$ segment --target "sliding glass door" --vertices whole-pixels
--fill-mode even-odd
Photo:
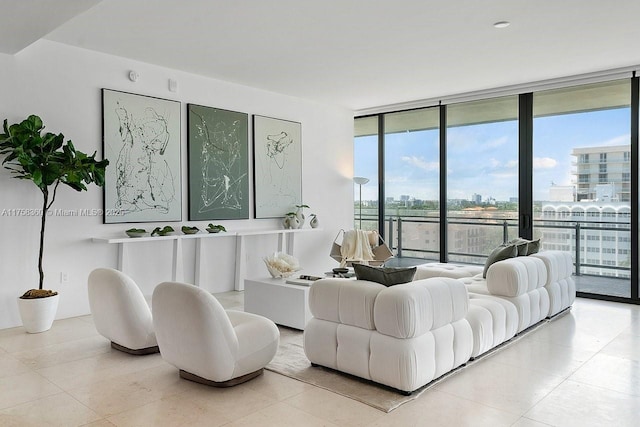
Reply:
[[[534,235],[542,238],[542,249],[568,251],[574,257],[577,291],[611,296],[630,297],[631,237],[631,203],[630,80],[625,80],[586,85],[534,93],[533,109],[534,113],[533,131],[534,141],[533,175]]]
[[[449,261],[482,264],[492,249],[506,241],[517,237],[518,199],[518,96],[510,96],[492,99],[454,104],[447,106],[447,225]]]
[[[439,109],[435,107],[384,115],[385,201],[384,206],[385,228],[388,245],[400,250],[401,256],[439,260],[439,227],[440,210],[439,197],[439,175],[440,171],[439,158]]]

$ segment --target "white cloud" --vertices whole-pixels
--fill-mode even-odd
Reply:
[[[551,169],[556,167],[557,166],[557,162],[555,159],[547,157],[538,157],[534,158],[533,163],[534,169]]]
[[[422,157],[419,158],[415,156],[402,156],[401,160],[411,165],[426,171],[437,171],[439,168],[439,162],[429,162],[425,161]]]
[[[489,159],[489,163],[490,167],[495,169],[501,165],[501,162],[498,160],[494,158],[490,158],[492,159]]]

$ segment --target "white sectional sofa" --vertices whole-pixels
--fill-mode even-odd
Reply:
[[[312,285],[309,296],[309,306],[314,317],[307,323],[304,333],[304,347],[306,355],[312,363],[355,375],[409,393],[467,362],[471,356],[473,344],[472,330],[467,318],[469,299],[464,283],[452,278],[432,278],[389,287],[369,281],[342,279],[320,279]]]
[[[320,279],[311,286],[308,303],[313,317],[306,326],[304,334],[304,347],[307,356],[312,363],[355,375],[409,393],[511,339],[517,334],[545,319],[556,315],[569,307],[575,299],[575,284],[571,276],[573,267],[570,255],[559,251],[549,251],[534,255],[512,258],[494,263],[488,268],[486,280],[479,269],[440,264],[418,267],[414,282],[389,287],[369,281],[344,279]],[[432,277],[439,271],[454,277]]]

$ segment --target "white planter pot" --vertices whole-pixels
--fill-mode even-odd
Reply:
[[[24,328],[29,333],[38,333],[46,331],[50,329],[55,318],[57,310],[59,298],[59,294],[50,297],[31,299],[24,299],[18,298],[18,305]]]

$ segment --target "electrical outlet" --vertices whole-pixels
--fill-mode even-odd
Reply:
[[[68,283],[68,278],[69,280],[68,273],[66,272],[61,272],[60,275],[60,284],[64,284]]]

